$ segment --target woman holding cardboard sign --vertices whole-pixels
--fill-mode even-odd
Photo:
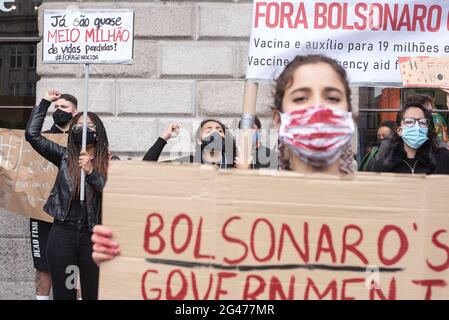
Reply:
[[[350,146],[350,142],[355,130],[351,112],[350,95],[350,90],[345,71],[335,60],[322,56],[313,55],[311,56],[298,56],[288,65],[277,80],[276,85],[273,115],[274,122],[279,131],[283,168],[299,172],[303,172],[352,173],[353,160]],[[119,244],[113,240],[112,230],[104,226],[96,225],[92,239],[94,244],[93,251],[93,258],[98,264],[111,259],[120,254]]]
[[[81,113],[77,115],[71,120],[68,138],[67,147],[60,146],[41,135],[42,126],[48,109],[52,101],[59,99],[61,93],[51,89],[41,104],[33,109],[25,133],[26,139],[39,154],[58,167],[58,174],[54,185],[44,207],[44,211],[55,218],[48,239],[47,254],[49,267],[53,285],[53,299],[76,300],[76,279],[80,276],[83,300],[92,300],[97,298],[98,292],[98,268],[92,259],[92,247],[91,236],[93,227],[100,222],[102,191],[105,185],[109,160],[108,141],[105,129],[102,122],[96,114],[89,112],[87,122],[87,150],[81,152],[83,118]],[[85,201],[80,202],[80,173],[81,169],[86,173],[86,192]]]

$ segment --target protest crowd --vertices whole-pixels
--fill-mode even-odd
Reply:
[[[80,267],[81,293],[83,299],[96,299],[98,288],[98,265],[120,254],[120,245],[114,241],[112,232],[107,226],[101,225],[101,194],[107,180],[107,169],[112,157],[108,149],[108,139],[102,120],[94,113],[88,112],[87,127],[87,152],[81,152],[82,114],[77,112],[75,97],[51,88],[38,106],[34,108],[25,132],[26,139],[38,153],[60,169],[44,211],[56,219],[53,224],[40,228],[43,245],[47,242],[46,257],[35,262],[36,271],[44,275],[47,282],[43,294],[39,291],[38,298],[47,298],[52,285],[54,299],[76,299],[76,290],[65,287],[66,266],[72,264]],[[202,121],[196,135],[196,150],[191,156],[170,160],[174,162],[210,164],[225,169],[244,167],[254,169],[273,168],[273,163],[278,163],[279,170],[289,170],[300,173],[311,172],[323,172],[331,174],[353,174],[356,166],[350,143],[355,131],[351,110],[350,89],[345,70],[331,58],[318,55],[298,56],[288,65],[277,79],[273,99],[273,123],[279,134],[279,150],[270,150],[260,144],[259,135],[261,125],[256,116],[252,141],[254,149],[249,163],[241,163],[233,135],[227,134],[227,128],[217,119],[207,119]],[[449,174],[449,149],[438,140],[429,97],[417,95],[407,100],[398,115],[397,124],[382,124],[379,129],[379,142],[375,154],[369,157],[369,162],[364,169],[375,172],[442,174]],[[52,102],[55,108],[53,130],[57,132],[68,132],[67,147],[63,147],[45,138],[41,133],[45,116]],[[153,144],[145,155],[142,161],[157,161],[167,141],[179,131],[179,124],[170,124],[164,134]],[[86,200],[82,203],[79,198],[79,185],[80,175],[78,167],[86,173]],[[40,223],[45,226],[45,222],[33,221],[29,223]],[[272,159],[274,153],[279,159]],[[448,92],[449,87],[441,87]],[[386,134],[382,129],[387,128]]]

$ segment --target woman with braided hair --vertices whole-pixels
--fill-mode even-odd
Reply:
[[[53,296],[55,300],[76,300],[76,277],[80,276],[83,300],[97,300],[99,270],[92,258],[92,245],[91,238],[93,227],[101,222],[101,206],[102,192],[106,182],[109,159],[108,140],[105,128],[99,117],[94,113],[89,112],[87,119],[87,151],[81,151],[83,118],[82,114],[78,114],[72,119],[69,127],[67,147],[60,146],[41,135],[41,130],[50,103],[60,98],[60,92],[51,89],[40,104],[33,109],[25,133],[26,139],[39,154],[58,167],[58,174],[51,192],[43,210],[55,219],[48,238],[47,253],[48,262],[53,285]],[[80,201],[80,194],[81,168],[85,174],[85,201]]]

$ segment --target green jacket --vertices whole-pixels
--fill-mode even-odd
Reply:
[[[363,159],[361,164],[359,168],[359,171],[370,171],[369,166],[369,165],[371,161],[375,157],[379,150],[380,149],[376,146],[372,148],[372,149]]]
[[[444,119],[442,115],[438,113],[434,113],[432,114],[436,135],[437,133],[438,141],[441,143],[448,143],[449,141],[447,133],[447,127]]]

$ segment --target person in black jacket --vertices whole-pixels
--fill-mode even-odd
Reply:
[[[31,248],[33,260],[33,265],[36,271],[35,283],[36,291],[36,300],[48,300],[50,295],[51,285],[51,277],[48,266],[46,250],[48,241],[48,237],[51,229],[52,223],[30,218],[30,228]],[[61,134],[68,132],[71,119],[78,113],[77,106],[77,99],[73,96],[69,94],[61,94],[59,99],[54,102],[53,124],[49,130],[43,131],[43,133]]]
[[[205,163],[214,164],[222,168],[230,168],[234,167],[234,160],[236,153],[236,146],[234,138],[229,132],[224,124],[217,120],[213,119],[207,119],[202,121],[194,137],[195,147],[194,153],[190,155],[172,160],[169,162],[184,163]],[[153,145],[147,152],[142,160],[147,161],[158,161],[163,149],[170,138],[177,134],[179,127],[175,124],[170,124],[166,131]]]
[[[259,169],[263,168],[278,169],[279,156],[277,152],[266,147],[261,143],[261,132],[262,126],[259,118],[256,115],[253,128],[254,129],[252,145],[253,145],[251,160],[250,169]],[[241,129],[241,119],[238,125],[239,129]]]
[[[378,129],[377,134],[377,140],[372,146],[371,150],[367,153],[363,159],[361,164],[359,167],[359,171],[366,171],[368,172],[373,171],[373,161],[375,157],[381,146],[386,144],[388,145],[393,137],[396,130],[396,122],[387,120],[387,121],[382,122]]]
[[[58,174],[54,185],[44,207],[44,211],[54,218],[48,241],[47,256],[53,284],[53,293],[54,299],[76,299],[76,279],[79,273],[83,300],[93,300],[97,298],[98,292],[98,268],[92,259],[92,244],[91,240],[92,230],[95,225],[101,223],[101,202],[102,192],[106,182],[109,157],[107,136],[103,123],[96,114],[89,112],[87,122],[87,151],[81,151],[83,117],[80,113],[71,120],[68,138],[67,147],[63,147],[45,138],[41,133],[44,119],[50,104],[60,98],[60,92],[51,89],[38,106],[33,109],[25,133],[26,139],[39,154],[58,167]],[[80,202],[80,172],[81,168],[85,174],[85,201]]]
[[[423,105],[416,102],[406,102],[397,118],[398,128],[390,144],[381,147],[374,160],[373,167],[376,172],[406,173],[411,174],[419,173],[424,174],[449,174],[449,150],[440,147],[434,129],[432,115],[430,111]]]

